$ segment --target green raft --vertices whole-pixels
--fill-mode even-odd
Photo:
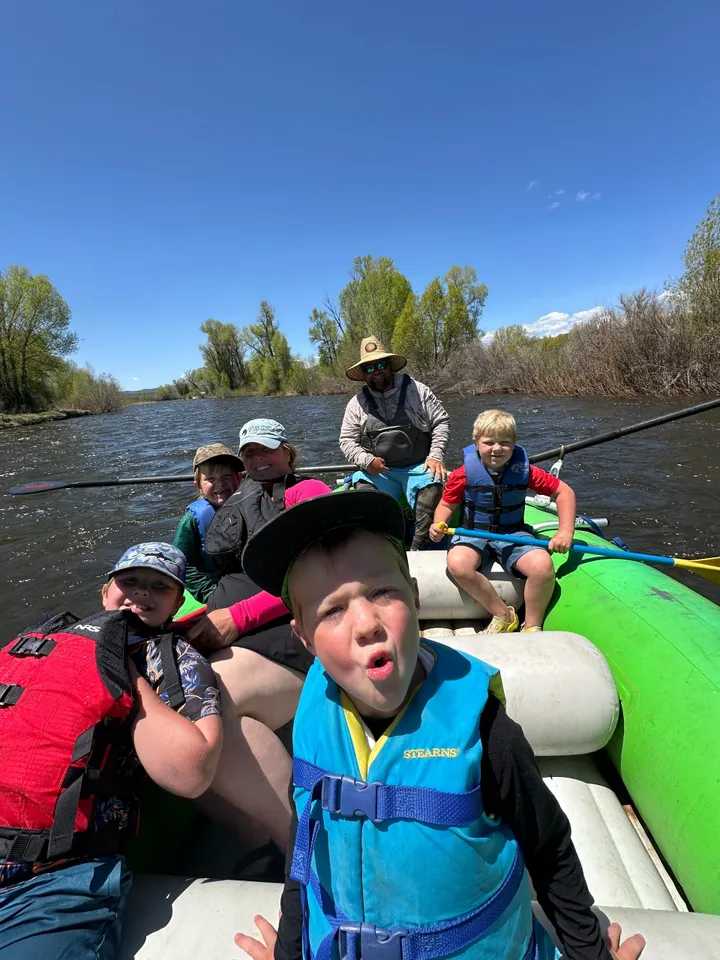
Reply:
[[[621,721],[607,750],[636,807],[695,910],[720,915],[720,643],[720,607],[658,570],[642,563],[573,554],[554,556],[558,584],[545,621],[545,629],[571,631],[586,637],[604,654],[614,675],[622,705]],[[528,502],[525,520],[533,526],[556,518],[555,513]],[[614,546],[600,535],[578,528],[575,541],[606,547]],[[201,607],[189,594],[179,616],[197,613]],[[553,532],[535,534],[549,539]]]
[[[633,801],[695,910],[720,915],[720,607],[655,568],[636,562],[570,554],[554,557],[558,585],[545,621],[545,629],[573,631],[585,636],[604,654],[613,673],[622,705],[621,720],[607,750]],[[607,547],[613,544],[584,529],[576,534],[575,541]],[[528,504],[525,521],[534,524],[549,520],[549,512]]]

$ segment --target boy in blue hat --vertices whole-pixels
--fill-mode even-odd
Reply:
[[[294,726],[293,797],[295,816],[278,934],[264,918],[255,918],[266,943],[238,934],[235,942],[255,960],[331,960],[338,957],[382,960],[464,958],[475,960],[546,960],[558,956],[547,933],[533,917],[527,871],[568,960],[637,960],[645,941],[636,935],[613,953],[604,940],[572,841],[568,820],[543,781],[522,730],[503,711],[501,678],[493,667],[443,645],[419,640],[417,585],[410,575],[402,543],[404,515],[392,497],[374,492],[348,492],[305,501],[270,522],[251,539],[242,558],[246,571],[267,591],[282,595],[293,614],[293,628],[316,659],[303,688]],[[620,929],[612,928],[610,943],[617,948]]]

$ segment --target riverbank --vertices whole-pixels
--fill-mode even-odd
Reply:
[[[57,421],[92,415],[90,410],[50,410],[37,413],[11,414],[0,413],[0,430],[5,429],[35,425],[53,421]]]

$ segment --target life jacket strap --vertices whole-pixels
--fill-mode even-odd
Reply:
[[[371,923],[350,921],[336,906],[327,892],[322,889],[315,874],[310,874],[310,886],[332,929],[321,942],[312,960],[331,960],[333,941],[338,940],[340,960],[436,960],[460,952],[486,935],[510,908],[522,884],[525,866],[518,846],[513,863],[505,879],[493,896],[478,907],[454,919],[412,928],[398,926],[388,929],[382,929]],[[536,951],[534,933],[522,960],[532,960]]]
[[[330,773],[315,765],[296,757],[293,761],[293,778],[295,786],[308,791],[310,795],[298,823],[291,875],[307,885],[315,839],[319,825],[318,820],[311,824],[313,804],[319,799],[322,809],[339,816],[365,818],[375,823],[393,819],[404,819],[437,826],[457,827],[471,824],[482,815],[483,805],[480,785],[469,791],[461,793],[449,793],[425,787],[410,787],[374,782],[369,783],[349,776]]]

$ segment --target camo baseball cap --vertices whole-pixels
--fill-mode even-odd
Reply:
[[[241,459],[226,445],[219,443],[212,443],[198,448],[193,460],[193,471],[202,464],[212,459],[221,457],[225,458],[229,458],[237,464],[237,469],[242,471],[243,467]]]
[[[127,549],[113,568],[108,574],[108,578],[119,572],[130,569],[141,568],[151,569],[164,574],[182,586],[185,587],[186,565],[186,559],[181,550],[170,544],[162,542],[144,542]]]

